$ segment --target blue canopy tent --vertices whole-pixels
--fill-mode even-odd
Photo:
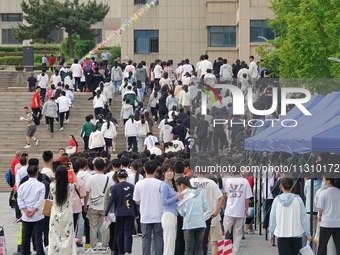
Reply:
[[[281,124],[276,122],[273,127],[269,127],[256,136],[249,138],[245,140],[245,150],[264,151],[273,151],[268,143],[270,139],[272,139],[276,137],[282,133],[283,134],[290,133],[292,129],[288,128],[284,128]],[[302,112],[295,106],[291,111],[288,112],[286,116],[282,117],[280,120],[294,119],[297,120],[303,116],[304,116]],[[304,103],[304,107],[310,111],[312,111],[324,97],[321,95],[317,95],[312,97],[310,101],[305,104]]]
[[[311,140],[312,137],[340,123],[340,92],[334,92],[327,95],[324,99],[320,101],[318,105],[311,110],[312,116],[302,116],[298,121],[299,123],[297,128],[295,128],[290,132],[286,134],[281,133],[274,138],[271,139],[268,143],[271,147],[272,151],[277,151],[282,152],[302,154],[308,153],[312,151]]]
[[[312,149],[313,151],[322,152],[340,152],[340,122],[339,124],[334,126],[331,128],[312,137],[312,142],[311,140],[312,145]]]

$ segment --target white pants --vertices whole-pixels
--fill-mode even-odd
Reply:
[[[175,252],[175,248],[177,229],[177,218],[173,213],[169,212],[164,212],[161,219],[161,223],[163,230],[164,250],[163,255],[173,255]]]
[[[237,218],[225,215],[224,218],[224,223],[223,221],[224,229],[225,233],[229,232],[229,233],[233,232],[233,247],[232,249],[233,253],[231,254],[235,255],[239,255],[242,237],[243,231],[243,222],[244,218]]]

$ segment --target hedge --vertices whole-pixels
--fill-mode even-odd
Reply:
[[[34,51],[42,51],[55,52],[59,51],[59,46],[57,45],[38,45],[36,46],[32,46],[34,47]],[[22,52],[23,50],[23,46],[1,46],[0,48],[0,52]]]
[[[0,65],[22,65],[23,63],[23,57],[21,56],[8,56],[6,57],[0,57]]]

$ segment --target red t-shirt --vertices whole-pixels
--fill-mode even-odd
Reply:
[[[56,58],[54,57],[50,57],[49,60],[49,65],[52,66],[53,66],[56,60]]]
[[[252,190],[254,187],[254,177],[253,176],[249,176],[246,178],[249,183],[249,184]]]
[[[40,94],[37,92],[35,92],[32,99],[31,107],[32,109],[35,108],[40,108],[41,104],[40,106]],[[36,106],[35,99],[37,99],[37,103],[38,103]]]
[[[78,147],[75,141],[73,140],[71,140],[69,146],[73,146],[71,147],[75,146],[76,148],[76,153],[78,153]]]

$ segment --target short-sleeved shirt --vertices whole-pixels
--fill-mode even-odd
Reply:
[[[28,81],[28,85],[30,89],[31,88],[36,87],[37,79],[35,77],[31,76],[30,76],[27,81]]]
[[[253,196],[252,193],[251,188],[247,180],[247,179],[239,177],[232,177],[226,179],[225,191],[228,198],[227,199],[227,203],[225,211],[225,215],[238,218],[243,218],[245,215],[245,200],[250,198]]]
[[[26,118],[30,118],[31,120],[32,121],[28,122],[28,126],[35,126],[35,125],[32,113],[27,113]]]
[[[133,198],[134,201],[140,201],[140,205],[141,223],[147,224],[152,223],[160,223],[163,211],[163,208],[161,200],[160,186],[162,182],[160,180],[153,178],[146,178],[136,183]]]
[[[40,108],[41,104],[40,106],[40,94],[37,92],[35,92],[32,99],[31,107],[32,109],[36,108]],[[37,104],[35,103],[35,99],[37,99]]]
[[[340,189],[339,189],[335,187],[331,187],[321,192],[319,199],[317,203],[317,208],[322,209],[322,216],[320,226],[326,228],[340,228],[340,205],[339,201],[340,193]]]
[[[189,179],[194,188],[196,188],[200,189],[205,198],[207,202],[208,208],[204,215],[205,220],[208,220],[212,215],[216,209],[218,199],[222,197],[223,195],[217,184],[214,181],[207,178],[202,178],[198,177],[198,178]],[[217,217],[221,217],[219,215],[219,213]]]

